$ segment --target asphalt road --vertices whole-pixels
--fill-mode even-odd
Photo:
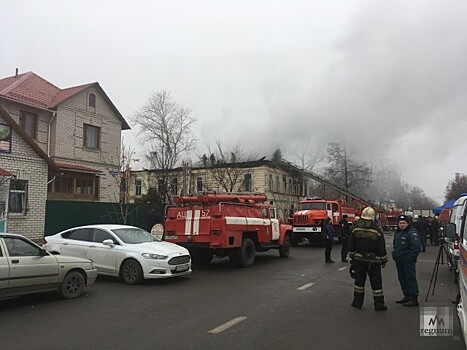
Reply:
[[[465,349],[457,317],[454,312],[454,337],[420,337],[420,309],[404,307],[393,302],[401,297],[394,264],[390,262],[383,271],[383,282],[388,312],[375,312],[369,282],[364,307],[361,311],[351,307],[353,281],[348,274],[348,264],[341,263],[339,257],[340,245],[335,246],[332,254],[335,264],[324,264],[324,248],[304,246],[292,248],[290,259],[280,259],[278,251],[257,254],[256,264],[250,269],[235,269],[230,267],[227,259],[216,259],[208,266],[195,268],[190,276],[167,280],[149,281],[139,286],[126,286],[114,278],[99,277],[95,285],[88,288],[86,295],[74,300],[62,300],[54,293],[50,293],[0,301],[0,349],[245,349],[395,349]],[[451,277],[446,265],[440,265],[435,293],[425,300],[439,247],[429,247],[427,253],[421,253],[417,267],[421,306],[450,306],[457,293],[457,286],[450,282]]]

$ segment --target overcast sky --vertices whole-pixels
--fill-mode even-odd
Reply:
[[[2,0],[0,16],[1,29],[0,77],[12,76],[18,67],[21,73],[32,71],[61,88],[98,81],[128,122],[153,91],[168,89],[177,102],[190,109],[198,119],[196,130],[201,148],[219,138],[227,144],[239,141],[248,149],[269,157],[278,146],[286,154],[292,154],[294,149],[308,147],[311,154],[331,140],[340,142],[374,159],[394,159],[406,181],[420,187],[431,197],[441,203],[446,185],[456,172],[467,173],[467,2],[463,0],[391,0],[335,0],[279,1],[275,0],[103,1],[43,1]],[[135,140],[135,131],[124,132],[125,140],[144,153]]]

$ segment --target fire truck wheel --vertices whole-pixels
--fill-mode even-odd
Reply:
[[[279,247],[279,253],[281,258],[285,258],[289,257],[291,246],[291,240],[289,235],[286,235],[284,239],[284,243],[283,245]]]
[[[240,250],[240,260],[239,258],[240,267],[250,267],[254,264],[255,260],[255,247],[254,243],[251,239],[247,238],[245,238],[244,240],[243,238],[242,246]]]

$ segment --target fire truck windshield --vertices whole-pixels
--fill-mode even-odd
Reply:
[[[304,203],[300,203],[299,206],[299,210],[326,210],[326,203],[324,202],[306,202]]]

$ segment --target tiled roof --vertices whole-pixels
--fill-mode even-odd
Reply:
[[[32,72],[27,72],[13,76],[0,79],[0,96],[12,100],[31,106],[48,109],[52,109],[65,100],[90,87],[93,86],[100,91],[102,95],[121,121],[123,130],[131,129],[130,127],[118,110],[97,82],[72,87],[64,89],[60,89],[46,80]]]
[[[76,164],[68,164],[55,162],[55,163],[58,167],[62,169],[88,172],[96,173],[100,173],[102,171],[91,168]]]
[[[93,85],[94,84],[86,84],[84,85],[78,86],[65,89],[61,90],[48,105],[49,109],[55,107],[61,102],[76,94],[85,89]]]
[[[0,95],[27,104],[42,108],[47,108],[50,103],[61,90],[57,87],[32,72],[26,72],[28,73],[20,74],[15,77],[10,77],[0,80],[0,89],[1,87]]]

